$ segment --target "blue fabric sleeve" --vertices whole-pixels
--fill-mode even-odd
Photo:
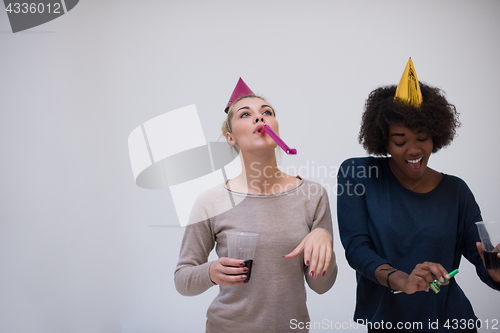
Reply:
[[[465,187],[466,197],[464,206],[466,210],[464,214],[465,218],[465,223],[464,234],[461,252],[465,258],[475,266],[478,277],[486,284],[493,289],[500,290],[500,283],[493,281],[489,275],[477,250],[476,243],[480,241],[479,234],[475,222],[481,221],[483,220],[480,213],[479,208],[472,193],[466,184],[462,182]]]
[[[368,228],[368,215],[364,192],[367,184],[362,179],[354,181],[347,173],[348,167],[353,167],[350,160],[346,160],[341,166],[338,173],[337,198],[337,213],[340,237],[345,251],[346,258],[350,266],[370,280],[378,284],[374,274],[376,268],[381,265],[390,262],[380,256],[374,251]]]

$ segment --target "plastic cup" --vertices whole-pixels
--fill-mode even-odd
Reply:
[[[479,234],[484,250],[485,265],[487,270],[500,269],[500,258],[498,258],[498,252],[500,252],[500,221],[484,221],[480,222],[476,222]]]
[[[253,233],[233,231],[228,231],[224,233],[226,233],[227,237],[228,257],[231,258],[242,260],[245,262],[245,267],[248,267],[247,278],[244,280],[247,281],[250,279],[252,267],[257,241],[259,235],[257,233]]]

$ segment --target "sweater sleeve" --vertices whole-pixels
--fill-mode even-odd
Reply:
[[[358,193],[354,190],[359,188],[366,189],[366,184],[353,179],[343,172],[350,164],[348,160],[343,163],[338,172],[337,201],[337,213],[340,237],[345,251],[346,258],[350,266],[370,280],[378,284],[374,274],[376,268],[381,265],[390,262],[380,256],[374,251],[368,228],[368,222],[369,218],[367,210],[364,192]]]
[[[174,279],[176,288],[179,293],[185,296],[194,296],[202,293],[215,284],[210,278],[209,269],[211,262],[207,262],[209,254],[215,245],[215,237],[212,231],[211,223],[211,219],[207,218],[206,220],[192,224],[189,224],[186,228],[181,246],[179,260],[174,275]],[[201,205],[198,199],[194,204],[191,216],[193,216],[195,211],[199,212]]]
[[[326,292],[332,287],[336,280],[338,270],[337,266],[335,253],[333,250],[333,235],[332,220],[328,197],[326,190],[320,185],[322,190],[322,194],[315,210],[311,231],[317,228],[321,228],[327,231],[332,238],[332,250],[330,264],[324,276],[319,276],[316,280],[307,274],[308,272],[307,267],[304,272],[306,280],[310,288],[320,295]]]
[[[475,266],[478,277],[486,284],[493,289],[500,290],[500,284],[493,281],[489,275],[477,250],[476,243],[480,241],[479,234],[475,222],[482,221],[480,210],[471,191],[465,183],[464,184],[466,191],[466,200],[464,206],[465,210],[464,214],[465,224],[463,241],[461,246],[464,257]]]

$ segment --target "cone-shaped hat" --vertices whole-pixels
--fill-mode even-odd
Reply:
[[[412,60],[410,58],[396,90],[395,98],[398,98],[408,103],[417,107],[421,105],[422,101],[422,95],[414,66]]]
[[[229,108],[232,104],[235,101],[239,98],[243,96],[250,95],[255,95],[252,91],[245,83],[240,77],[236,86],[224,111],[228,113]]]

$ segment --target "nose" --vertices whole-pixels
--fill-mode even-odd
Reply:
[[[421,149],[420,144],[417,142],[412,142],[414,143],[409,143],[408,148],[408,154],[411,155],[418,155],[420,153]]]
[[[264,123],[264,118],[261,116],[259,116],[255,118],[254,122],[255,124],[259,123],[259,121],[263,123]]]

